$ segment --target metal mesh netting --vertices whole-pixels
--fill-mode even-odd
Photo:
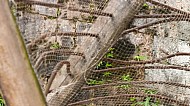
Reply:
[[[190,58],[190,37],[189,33],[190,29],[189,24],[190,15],[188,10],[190,5],[184,0],[125,0],[53,0],[49,1],[46,0],[42,1],[30,1],[10,2],[11,7],[17,19],[17,22],[23,36],[31,63],[37,75],[48,102],[50,106],[112,106],[190,106]]]
[[[174,93],[169,95],[168,96],[168,91],[166,92],[163,90],[160,89],[168,88],[172,89],[174,88],[180,90],[184,89],[183,90],[188,89],[188,86],[181,85],[176,83],[171,83],[152,81],[142,81],[134,82],[136,81],[133,81],[129,82],[123,82],[106,84],[102,85],[98,85],[87,87],[83,87],[81,92],[72,100],[76,102],[69,104],[72,105],[81,105],[85,104],[90,105],[98,105],[109,106],[114,104],[115,105],[140,105],[144,105],[145,101],[150,105],[168,105],[168,101],[170,104],[171,105],[177,105],[181,106],[181,105],[185,106],[185,105],[189,106],[184,102],[183,102],[176,100],[177,99],[173,97],[177,97],[180,96],[175,94],[177,94],[176,91],[171,91]]]

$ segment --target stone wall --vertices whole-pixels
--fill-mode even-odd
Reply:
[[[137,46],[142,44],[144,41],[146,43],[144,47],[150,51],[146,53],[141,54],[143,55],[147,55],[151,57],[149,59],[159,58],[167,55],[161,51],[161,49],[165,51],[170,54],[172,54],[178,52],[190,52],[190,23],[188,22],[171,22],[169,23],[165,23],[157,25],[153,28],[156,30],[156,35],[153,36],[154,39],[152,39],[145,34],[143,38],[141,34],[139,34],[139,35],[131,33],[128,36],[130,35],[131,42]],[[40,18],[36,15],[30,15],[26,13],[19,13],[24,17],[18,17],[17,19],[20,26],[20,28],[24,38],[29,39],[29,40],[35,38],[40,34],[55,32],[55,27],[56,29],[57,24],[59,24],[60,31],[68,32],[70,31],[74,31],[71,24],[68,20],[64,20],[48,19]],[[153,69],[155,70],[148,69],[150,70],[145,70],[146,75],[145,80],[156,81],[165,81],[176,82],[188,85],[190,85],[190,72],[185,71],[181,70],[167,69]],[[156,1],[166,2],[166,4],[172,6],[176,7],[181,10],[189,12],[190,10],[190,4],[189,0],[158,0]],[[190,67],[190,56],[178,56],[170,59],[169,58],[167,62],[172,65],[177,65]],[[158,87],[161,92],[163,89],[167,89],[165,93],[169,93],[171,94],[175,93],[180,95],[181,93],[188,92],[188,94],[184,95],[185,96],[180,99],[185,99],[185,97],[187,97],[186,99],[190,98],[190,91],[179,89],[172,88]],[[42,14],[50,15],[54,17],[57,10],[58,9],[52,9],[50,10],[44,7],[36,6],[37,7],[33,7]],[[84,31],[88,32],[91,26],[91,24],[77,23],[77,31],[80,32]],[[155,21],[152,19],[148,19],[146,20],[136,20],[135,23],[137,25],[141,25],[146,22],[149,21]],[[87,53],[91,50],[95,49],[91,47],[88,45],[93,42],[91,41],[93,40],[88,40],[89,44],[85,46],[88,46],[90,48],[86,47],[86,53]],[[103,18],[105,17],[100,17],[98,22],[107,23],[108,23],[108,19]],[[82,37],[78,39],[78,43],[84,46],[84,44],[80,43],[86,38]],[[57,86],[61,83],[56,83],[60,81],[61,80],[56,80],[54,87],[59,87]],[[95,32],[96,29],[100,30],[100,32],[103,31],[99,29],[103,27],[95,28],[90,32]],[[65,72],[60,72],[62,73],[59,73],[58,79],[65,76],[60,76],[62,75],[60,74]],[[91,54],[89,54],[88,59],[92,59],[89,57],[94,55],[91,51]],[[76,63],[74,65],[79,64],[78,67],[82,67],[83,66],[79,63],[74,62]],[[151,40],[147,43],[146,41],[147,38]],[[43,0],[46,2],[50,2],[49,0]],[[101,33],[99,34],[105,35],[107,33]],[[75,15],[75,12],[70,13]],[[62,11],[63,14],[66,11]],[[84,26],[88,26],[85,29]],[[157,65],[162,65],[160,64],[154,64]],[[56,1],[51,1],[51,2],[55,2]],[[110,7],[110,11],[112,10]],[[105,29],[103,30],[107,30],[109,29]],[[61,71],[64,71],[64,67],[63,70]],[[98,47],[95,48],[98,49]]]
[[[167,23],[161,24],[156,27],[157,33],[157,34],[154,38],[152,46],[152,50],[154,53],[155,58],[159,58],[167,55],[165,54],[164,54],[162,50],[166,51],[167,53],[171,54],[179,52],[185,52],[190,53],[190,22],[169,22],[171,23]],[[146,80],[155,81],[166,81],[180,83],[188,85],[190,85],[190,72],[182,70],[172,69],[163,69],[157,70],[159,69],[156,69],[152,70],[146,70]],[[161,91],[165,91],[166,94],[176,94],[183,95],[178,98],[182,99],[185,99],[190,100],[190,90],[186,89],[167,88],[163,87],[158,87]],[[190,68],[190,56],[177,56],[176,57],[172,57],[172,58],[167,60],[168,63],[172,65],[185,66]],[[165,0],[167,3],[167,5],[173,6],[184,11],[189,12],[190,2],[187,0]],[[160,65],[158,64],[157,64],[155,65]]]

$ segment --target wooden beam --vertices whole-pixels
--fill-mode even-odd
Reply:
[[[25,47],[20,34],[14,20],[9,8],[8,4],[8,0],[0,0],[0,26],[1,24],[0,31],[0,88],[1,90],[7,106],[46,106],[45,97],[44,99],[43,94],[39,85],[38,81],[32,68],[29,61]]]

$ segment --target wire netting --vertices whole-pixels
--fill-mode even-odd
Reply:
[[[190,37],[189,33],[190,29],[189,25],[190,17],[189,9],[190,5],[187,1],[171,0],[83,0],[54,0],[48,1],[30,1],[10,2],[11,9],[16,17],[19,28],[23,36],[31,63],[41,84],[43,90],[48,97],[47,100],[50,106],[139,106],[190,106],[190,66]],[[59,86],[50,90],[52,84],[58,73],[63,76],[59,82]],[[88,62],[78,66],[82,67],[79,73],[73,68],[81,59]],[[128,9],[130,13],[125,12],[119,10],[125,10],[124,7]],[[74,55],[78,59],[72,59]],[[124,16],[128,16],[127,20]]]

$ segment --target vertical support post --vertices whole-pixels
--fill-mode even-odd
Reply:
[[[34,72],[30,64],[24,44],[22,40],[22,38],[18,30],[10,10],[8,4],[8,0],[0,0],[0,52],[0,88],[1,90],[7,106],[46,106],[45,98],[44,97]]]

